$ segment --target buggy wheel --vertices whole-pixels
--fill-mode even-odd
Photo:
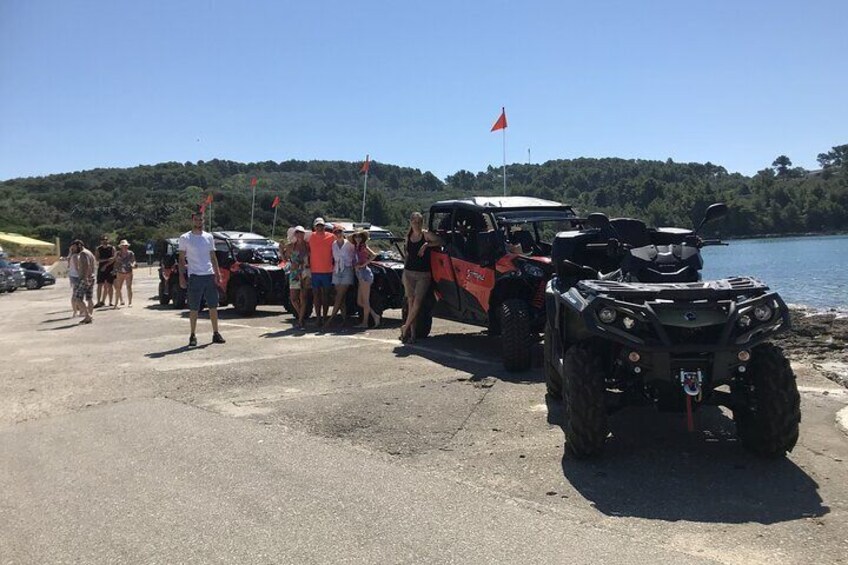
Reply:
[[[180,310],[185,309],[186,303],[187,289],[182,289],[177,281],[171,284],[171,290],[172,304],[174,308]]]
[[[553,363],[554,341],[554,331],[549,322],[546,322],[545,328],[543,349],[544,353],[544,358],[543,365],[547,391],[547,394],[555,398],[561,398],[562,392],[562,379]]]
[[[528,369],[531,364],[531,353],[533,342],[531,332],[529,311],[526,301],[519,299],[509,299],[502,303],[500,309],[500,324],[504,366],[509,371],[520,371]]]
[[[242,284],[237,287],[235,294],[234,305],[237,312],[242,315],[249,316],[255,313],[257,302],[257,296],[255,288],[246,284]]]
[[[748,401],[743,406],[733,411],[739,438],[745,448],[761,456],[768,457],[782,457],[795,446],[799,436],[800,410],[800,397],[792,369],[781,348],[771,343],[764,343],[752,349],[750,361],[740,396]]]
[[[593,342],[581,342],[570,347],[565,354],[563,363],[562,396],[565,409],[565,426],[566,446],[578,459],[598,455],[603,449],[608,432],[608,419],[605,401],[605,371],[603,365],[604,354]]]
[[[39,283],[37,280],[33,279],[27,279],[25,284],[28,290],[32,290],[40,288]]]
[[[158,300],[160,305],[164,306],[168,305],[171,299],[169,295],[164,292],[166,287],[164,281],[160,281],[158,288]]]
[[[432,312],[432,295],[428,295],[424,300],[418,313],[415,326],[415,335],[416,339],[426,338],[431,332],[433,319]],[[405,299],[402,306],[402,320],[405,324],[408,314],[408,304]]]

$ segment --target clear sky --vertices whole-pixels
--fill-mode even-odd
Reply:
[[[756,1],[437,1],[417,2],[153,0],[64,1],[0,0],[0,179],[102,167],[220,158],[242,161],[305,159],[375,160],[430,170],[442,178],[462,168],[474,171],[502,163],[501,135],[488,132],[504,105],[508,114],[507,161],[526,162],[529,147],[533,162],[584,156],[709,161],[749,175],[770,164],[778,154],[787,154],[797,166],[816,168],[815,155],[848,141],[848,1]]]

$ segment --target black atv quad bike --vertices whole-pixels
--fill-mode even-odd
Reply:
[[[686,413],[689,430],[693,430],[693,412],[706,405],[722,405],[732,410],[739,439],[747,449],[764,456],[782,456],[796,445],[799,431],[800,399],[792,369],[781,349],[768,340],[790,326],[788,309],[779,295],[757,279],[748,276],[701,282],[701,241],[696,232],[707,222],[723,216],[728,209],[721,203],[710,206],[697,230],[646,227],[642,221],[626,218],[610,220],[600,213],[588,216],[588,229],[559,233],[552,249],[556,272],[546,289],[545,375],[549,394],[563,397],[567,447],[579,458],[601,453],[608,433],[608,415],[626,406],[651,404],[661,410]]]

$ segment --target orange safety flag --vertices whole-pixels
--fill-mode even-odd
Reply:
[[[255,187],[257,183],[257,179],[256,177],[252,177],[250,181],[250,185],[251,187]]]
[[[210,205],[213,201],[213,196],[214,195],[210,194],[206,197],[205,204],[206,206]]]
[[[505,112],[505,108],[502,107],[502,111],[500,116],[492,127],[490,131],[492,132],[503,129],[507,129],[507,120]]]
[[[366,159],[361,168],[359,172],[362,173],[368,173],[370,169],[370,155],[366,155]]]
[[[276,195],[271,205],[272,210],[273,209],[275,208],[279,205],[280,201],[280,197]]]

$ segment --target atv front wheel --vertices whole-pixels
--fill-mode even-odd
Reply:
[[[256,290],[254,287],[243,284],[236,289],[234,304],[236,311],[243,316],[249,316],[255,313],[257,302],[257,295]]]
[[[180,287],[179,283],[176,282],[171,285],[171,290],[172,304],[175,309],[181,310],[185,308],[186,304],[187,290]]]
[[[562,396],[565,409],[565,426],[566,446],[578,459],[598,455],[603,449],[608,432],[608,420],[605,399],[605,372],[603,364],[604,354],[597,346],[590,342],[582,342],[571,346],[565,354],[563,362]]]
[[[546,322],[544,336],[544,356],[543,365],[547,391],[548,395],[555,398],[561,398],[562,394],[562,379],[553,363],[553,352],[555,351],[553,342],[554,336],[554,331],[549,322]]]
[[[160,281],[158,289],[158,300],[160,305],[165,306],[169,304],[170,300],[170,296],[165,293],[165,283],[162,281]]]
[[[519,299],[508,299],[501,304],[500,319],[501,335],[504,366],[509,371],[520,371],[528,369],[531,364],[531,351],[533,343],[530,324],[530,314],[526,301]]]
[[[800,397],[792,369],[781,348],[771,343],[764,343],[751,350],[751,360],[747,368],[746,376],[740,396],[747,399],[747,405],[734,410],[738,436],[745,448],[759,455],[767,457],[782,457],[795,446],[799,436],[800,410]]]

